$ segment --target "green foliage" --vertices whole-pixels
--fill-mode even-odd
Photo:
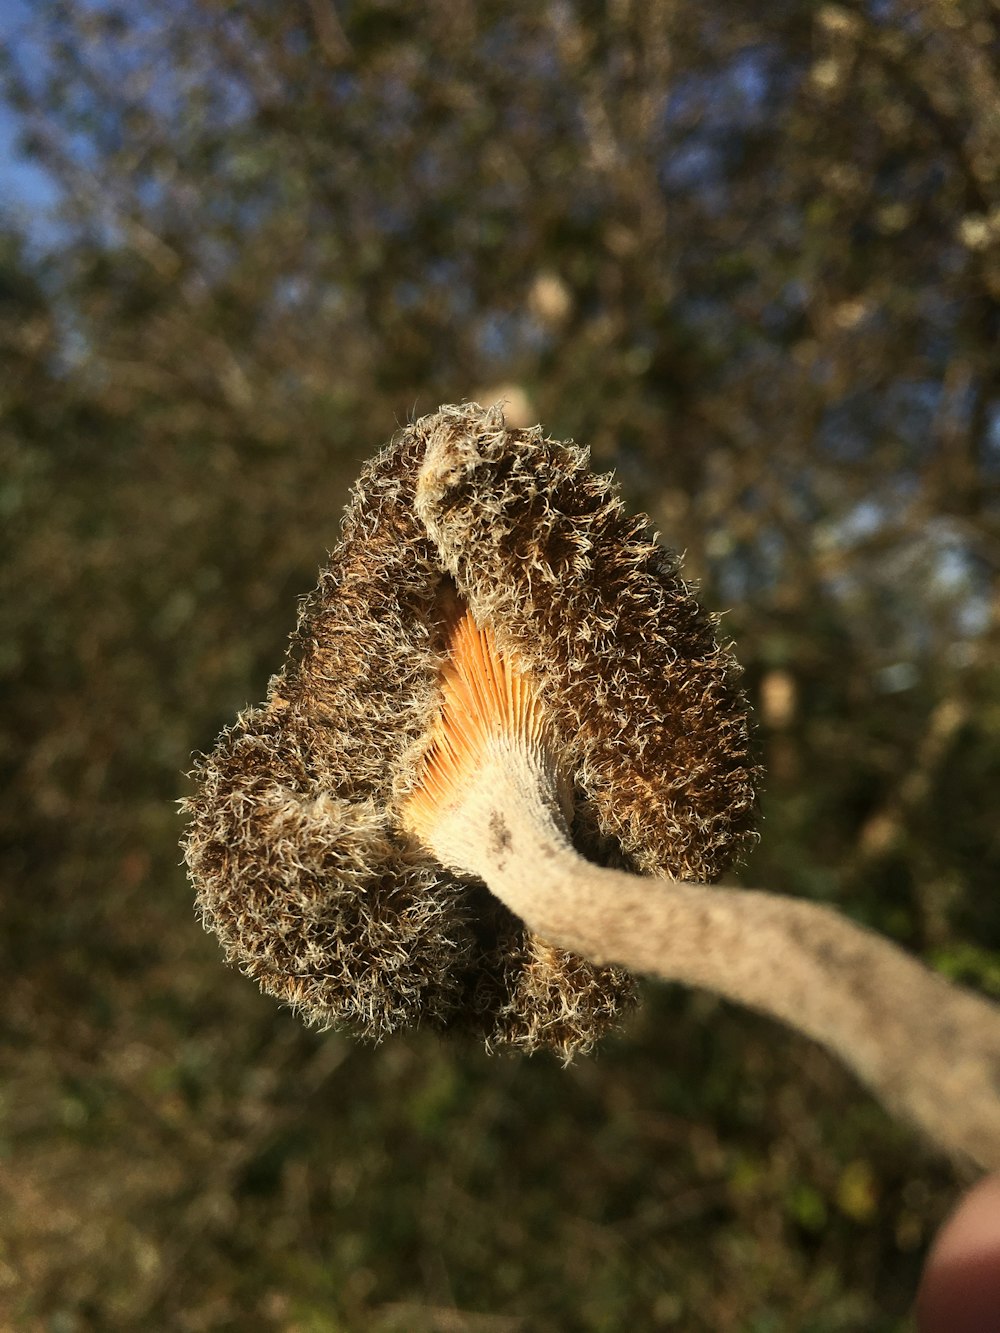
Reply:
[[[513,5],[377,0],[105,5],[39,0],[2,66],[5,97],[23,116],[26,148],[61,190],[53,247],[6,222],[0,238],[0,746],[5,1008],[0,1323],[24,1329],[577,1330],[902,1330],[924,1248],[958,1185],[951,1171],[884,1116],[819,1050],[709,999],[653,989],[628,1036],[568,1071],[417,1037],[369,1049],[304,1031],[223,966],[193,921],[176,845],[183,769],[241,707],[262,697],[361,461],[402,421],[446,401],[509,395],[512,411],[587,443],[650,513],[739,644],[770,775],[750,881],[835,902],[971,984],[997,991],[1000,843],[994,805],[1000,766],[1000,273],[997,15],[981,0],[861,8],[783,0],[760,12],[718,4]]]

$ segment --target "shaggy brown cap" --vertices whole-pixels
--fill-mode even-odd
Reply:
[[[716,878],[750,838],[756,773],[750,760],[746,711],[733,658],[717,641],[714,624],[678,576],[678,560],[649,539],[644,518],[628,518],[610,479],[590,474],[586,450],[544,438],[540,430],[508,430],[499,409],[448,405],[406,428],[363,471],[346,512],[341,540],[302,611],[284,670],[271,680],[267,703],[242,715],[198,765],[185,848],[202,920],[219,936],[228,958],[315,1024],[346,1026],[374,1039],[414,1023],[478,1031],[489,1045],[556,1049],[564,1058],[589,1047],[633,1002],[632,982],[620,969],[599,968],[533,937],[485,888],[445,872],[401,827],[400,809],[413,792],[436,717],[449,636],[465,608],[530,675],[574,788],[573,842],[592,861],[706,881]]]

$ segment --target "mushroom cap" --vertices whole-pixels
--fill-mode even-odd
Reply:
[[[227,957],[313,1024],[345,1026],[374,1039],[413,1024],[478,1032],[489,1046],[553,1049],[565,1058],[588,1047],[634,1003],[633,983],[619,968],[600,968],[536,938],[484,888],[445,870],[404,829],[399,812],[415,786],[437,711],[449,633],[463,607],[526,667],[574,788],[573,840],[589,859],[646,873],[712,881],[751,839],[756,771],[736,663],[678,571],[680,561],[651,540],[643,517],[628,517],[611,478],[590,473],[586,449],[506,427],[500,409],[448,405],[404,428],[362,471],[344,516],[341,538],[300,614],[284,668],[271,680],[266,703],[243,713],[197,764],[184,847],[202,920],[219,937]]]

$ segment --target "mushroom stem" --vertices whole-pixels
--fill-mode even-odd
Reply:
[[[478,878],[540,937],[598,963],[621,965],[635,971],[705,989],[771,1016],[829,1048],[891,1109],[914,1124],[944,1149],[989,1169],[1000,1168],[1000,1007],[951,984],[883,938],[825,907],[771,893],[641,877],[590,864],[574,850],[562,811],[557,776],[542,746],[523,736],[495,733],[481,747],[479,763],[422,824],[419,835],[445,865]]]

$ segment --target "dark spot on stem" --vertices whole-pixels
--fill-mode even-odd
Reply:
[[[498,868],[502,870],[505,864],[506,854],[512,850],[512,840],[510,831],[502,814],[498,811],[493,811],[490,816],[489,823],[489,835],[490,839],[488,849]]]

